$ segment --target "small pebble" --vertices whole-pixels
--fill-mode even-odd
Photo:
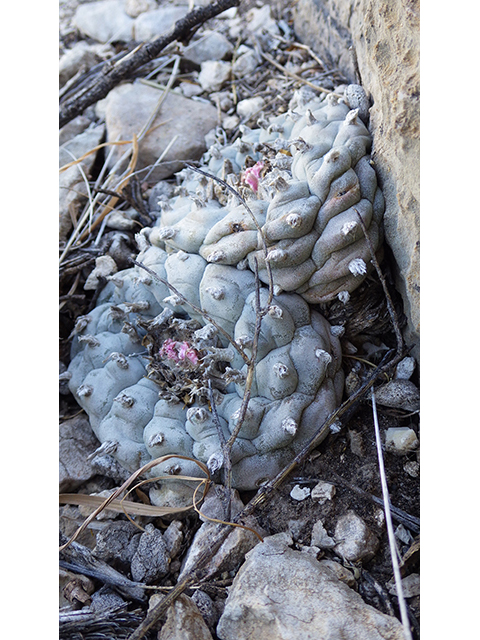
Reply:
[[[405,598],[409,598],[420,595],[420,575],[416,573],[412,573],[406,577],[401,580],[402,587],[403,593]],[[394,578],[392,578],[386,585],[389,593],[396,596],[397,595],[397,591]]]
[[[311,492],[310,488],[308,487],[300,487],[300,485],[295,485],[291,491],[290,493],[290,497],[295,500],[297,501],[301,501],[305,499],[310,496]]]
[[[348,435],[350,442],[350,448],[353,454],[361,458],[365,457],[365,452],[364,447],[363,438],[362,434],[358,431],[354,430],[349,430]]]
[[[312,529],[311,542],[312,545],[323,549],[333,548],[336,543],[334,539],[329,536],[321,520],[318,520],[314,525]]]
[[[414,539],[409,530],[405,528],[403,524],[399,524],[397,528],[395,530],[395,536],[398,540],[404,544],[409,545],[413,542]]]
[[[100,277],[107,277],[107,276],[117,272],[117,266],[114,259],[107,255],[99,256],[95,261],[95,267],[86,280],[84,287],[85,290],[95,290],[98,286]]]
[[[397,366],[394,378],[399,379],[409,380],[413,373],[415,368],[415,360],[412,356],[408,356],[401,361]]]
[[[414,461],[409,461],[405,463],[404,467],[404,471],[410,476],[414,478],[418,477],[420,472],[420,466],[418,462]]]
[[[407,427],[394,427],[386,430],[385,449],[389,452],[401,455],[416,450],[419,446],[419,442],[414,430]]]
[[[311,494],[312,500],[314,500],[321,504],[325,503],[328,500],[332,500],[336,492],[336,488],[332,483],[321,481],[312,489]]]
[[[334,549],[335,553],[340,557],[351,562],[356,562],[360,560],[370,560],[375,554],[379,545],[379,541],[377,537],[360,517],[351,510],[339,519],[336,526],[334,535],[335,539],[338,543]]]
[[[204,91],[209,92],[214,91],[218,91],[222,86],[230,77],[231,67],[230,63],[221,61],[214,61],[210,60],[202,63],[201,66],[201,70],[198,77],[198,80]]]
[[[249,118],[255,113],[261,110],[265,103],[264,99],[259,96],[252,98],[248,98],[239,102],[237,105],[237,113],[242,119]]]

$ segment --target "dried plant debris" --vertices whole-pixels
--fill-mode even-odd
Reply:
[[[397,347],[397,366],[378,378],[376,389],[387,479],[406,586],[417,582],[419,423],[415,361],[398,347],[398,334],[404,323],[401,301],[393,286],[390,251],[383,243],[384,200],[371,157],[368,98],[360,85],[347,85],[344,78],[294,37],[290,5],[225,2],[233,7],[189,33],[188,41],[172,43],[122,76],[104,101],[95,101],[61,130],[61,144],[75,156],[61,160],[63,181],[60,254],[61,414],[66,429],[82,409],[100,445],[89,441],[86,474],[70,474],[68,487],[83,493],[111,491],[142,465],[166,454],[179,455],[151,468],[129,499],[177,508],[191,505],[196,485],[184,477],[210,476],[222,502],[219,521],[235,521],[244,510],[243,528],[225,528],[207,508],[203,524],[195,513],[155,515],[104,512],[101,520],[90,520],[80,541],[62,549],[61,564],[70,581],[60,619],[60,637],[72,639],[169,637],[185,614],[207,637],[226,638],[235,607],[243,607],[249,596],[241,591],[238,566],[259,553],[259,536],[289,535],[278,548],[300,567],[321,568],[327,582],[361,595],[372,619],[387,625],[392,638],[400,634],[398,598],[389,581],[392,576],[369,401],[355,402],[343,419],[322,433],[328,445],[302,458],[293,476],[283,477],[266,504],[250,508],[253,492],[284,470],[344,399],[353,398],[378,365]],[[68,0],[61,9],[61,100],[64,114],[109,66],[122,69],[139,43],[124,36],[102,43],[74,18],[77,8],[109,3]],[[178,4],[134,1],[116,7],[137,34],[149,34],[160,9],[174,9],[173,22],[180,16]],[[139,119],[128,129],[114,129],[114,97],[121,94],[124,101],[140,92],[152,101],[147,114],[127,103],[124,110]],[[201,130],[180,107],[199,117],[201,103],[204,129],[196,147],[181,147],[184,132]],[[418,588],[406,594],[415,640],[418,636]],[[81,520],[78,507],[63,507],[69,534]],[[350,517],[360,532],[353,552],[347,550]],[[89,149],[79,147],[89,130],[98,136]],[[255,576],[261,590],[269,572]],[[94,28],[112,29],[112,20]]]

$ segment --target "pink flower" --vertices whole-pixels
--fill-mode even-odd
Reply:
[[[250,186],[257,193],[259,183],[260,173],[264,167],[264,164],[261,160],[252,167],[246,169],[244,173],[244,182]]]
[[[160,355],[172,360],[177,363],[182,361],[189,360],[192,364],[196,365],[199,360],[198,355],[194,348],[189,345],[186,341],[180,343],[171,339],[166,339],[163,344],[160,350]]]
[[[160,355],[165,356],[170,359],[174,360],[176,362],[180,361],[177,354],[176,347],[177,343],[171,339],[166,339],[163,344],[160,350]]]

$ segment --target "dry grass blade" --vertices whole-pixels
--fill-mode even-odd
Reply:
[[[122,188],[125,187],[134,171],[136,166],[139,151],[138,140],[136,134],[133,134],[132,141],[132,145],[133,153],[127,169],[126,174],[120,181],[116,188],[116,192],[120,194]],[[97,217],[95,221],[90,224],[88,229],[84,231],[80,237],[80,241],[84,240],[102,221],[108,213],[111,213],[121,197],[115,197],[111,197],[108,203],[104,207],[104,209],[101,214]]]
[[[59,169],[59,174],[65,171],[69,168],[81,162],[91,154],[96,152],[102,148],[109,146],[119,146],[133,143],[132,140],[124,140],[122,141],[115,141],[105,142],[101,143],[88,151],[80,157],[71,162],[64,165]]]
[[[198,486],[195,490],[193,497],[193,508],[201,517],[210,522],[238,528],[242,528],[255,534],[261,543],[263,541],[263,537],[256,531],[252,528],[242,524],[234,522],[226,521],[219,519],[214,518],[207,516],[203,513],[202,513],[197,504],[196,497]]]
[[[412,640],[408,614],[402,586],[399,562],[399,554],[396,543],[390,507],[390,500],[385,471],[376,405],[374,390],[372,386],[371,394],[372,408],[379,468],[382,490],[387,531],[393,570],[402,623],[406,640]]]
[[[206,465],[195,459],[189,457],[172,454],[151,460],[136,471],[110,496],[106,499],[102,500],[102,502],[77,530],[69,540],[65,544],[60,547],[60,551],[64,549],[72,543],[85,529],[88,525],[99,513],[105,509],[125,491],[127,490],[132,483],[142,474],[161,463],[173,458],[192,461],[197,464],[205,474],[206,478],[197,478],[186,476],[181,477],[186,480],[199,481],[205,485],[204,495],[205,497],[210,480],[210,474]],[[180,476],[165,476],[165,479],[175,480],[180,478]],[[177,510],[177,512],[183,512],[185,508]],[[122,503],[122,501],[117,501],[123,505],[131,503]],[[126,512],[122,507],[122,512]]]
[[[296,74],[288,70],[270,56],[262,51],[261,54],[264,59],[281,71],[285,75],[314,89],[317,91],[329,94],[332,94],[338,97],[341,97],[341,95],[336,93],[331,90],[327,89],[307,80]]]

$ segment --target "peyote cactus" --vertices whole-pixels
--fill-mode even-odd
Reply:
[[[216,144],[206,153],[204,171],[226,180],[247,200],[248,209],[213,180],[188,168],[181,172],[182,182],[173,198],[163,202],[158,224],[137,236],[141,251],[137,259],[151,271],[135,266],[115,274],[99,296],[96,309],[77,321],[72,347],[70,389],[89,416],[93,430],[123,466],[132,471],[153,458],[169,454],[189,456],[208,464],[212,471],[219,467],[219,437],[206,389],[213,386],[220,425],[227,440],[237,424],[245,386],[246,366],[240,350],[250,357],[257,316],[257,302],[267,304],[269,287],[263,286],[257,295],[255,274],[267,286],[272,277],[274,298],[261,324],[253,384],[246,416],[232,451],[233,487],[252,490],[278,472],[340,403],[343,390],[339,326],[334,328],[306,303],[328,302],[337,296],[345,301],[371,270],[370,253],[357,215],[361,215],[375,249],[381,247],[381,222],[384,204],[369,157],[371,139],[358,111],[365,108],[360,88],[349,86],[343,99],[307,100],[301,91],[294,95],[288,112],[265,122],[257,129],[243,129],[241,138],[227,147]],[[180,479],[150,491],[155,504],[182,504],[191,497],[191,488]],[[199,468],[192,462],[177,458],[156,466],[150,475],[199,475]],[[231,335],[239,350],[226,340],[225,334]]]

